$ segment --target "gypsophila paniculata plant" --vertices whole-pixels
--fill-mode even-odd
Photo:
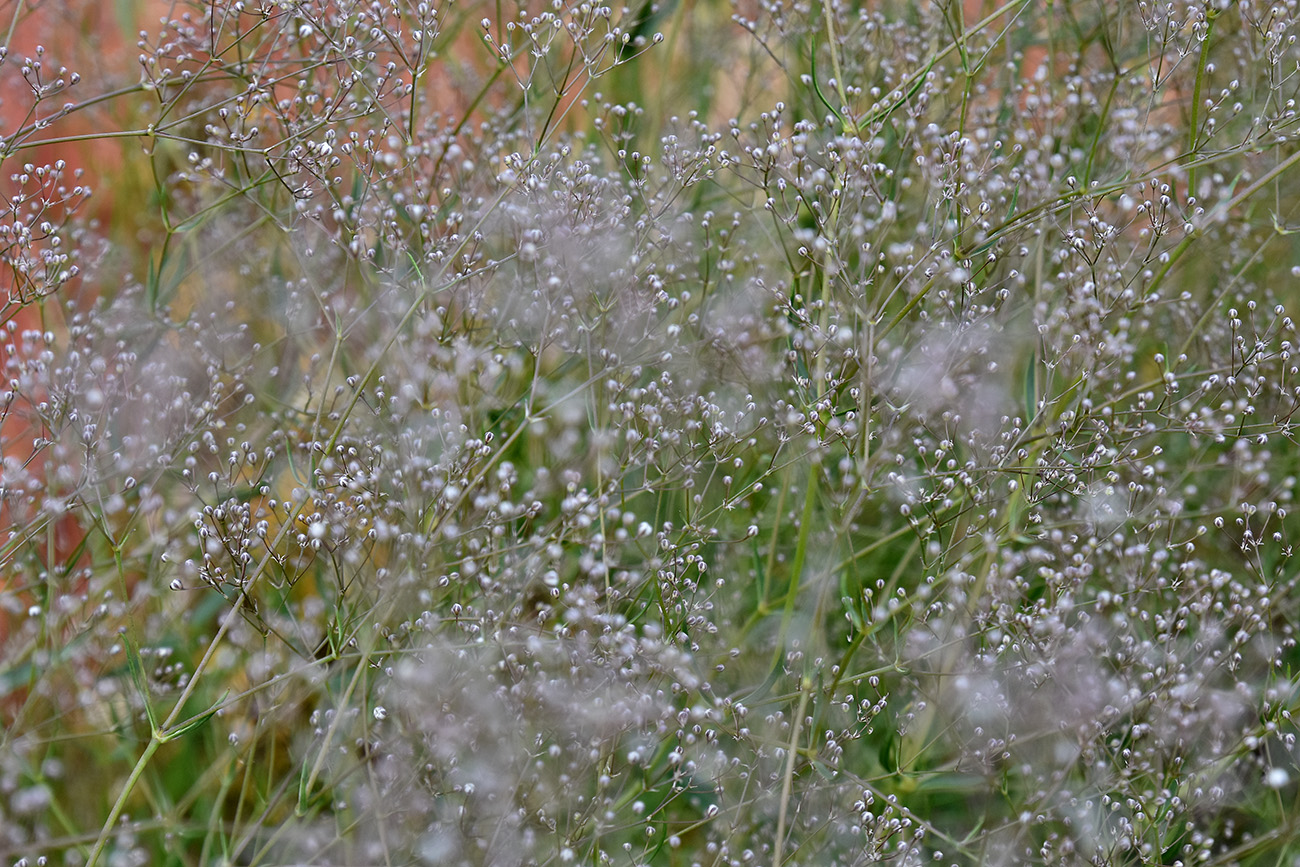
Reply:
[[[1294,560],[1300,437],[1300,6],[1250,0],[868,3],[749,0],[488,3],[349,0],[126,2],[109,13],[83,0],[11,5],[0,33],[0,365],[0,858],[11,864],[844,865],[1283,865],[1299,858],[1300,562]]]

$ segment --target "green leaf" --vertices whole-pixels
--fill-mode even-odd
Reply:
[[[134,685],[141,698],[151,729],[151,733],[156,737],[159,733],[159,725],[150,698],[143,666],[138,649],[130,637],[123,635],[123,641],[125,646],[128,665]]]
[[[817,41],[813,37],[810,52],[810,78],[815,94],[820,101],[840,123],[843,128],[849,128],[840,112],[830,103],[821,90],[817,75],[816,64]]]
[[[897,753],[899,775],[910,772],[914,773],[931,765],[926,754],[931,745],[932,733],[936,720],[936,708],[934,702],[928,700],[923,708],[916,712],[907,731],[900,740]],[[915,705],[909,705],[908,710],[915,710]]]
[[[158,737],[161,742],[165,743],[183,736],[197,729],[209,721],[223,706],[229,694],[228,692],[207,710],[195,717],[164,733],[159,733]]]
[[[864,621],[856,603],[850,596],[844,595],[841,600],[852,624],[855,630],[859,633],[865,631],[864,626]]]
[[[114,15],[121,35],[128,40],[128,44],[134,41],[138,31],[137,4],[131,0],[114,0]]]
[[[152,256],[149,259],[147,279],[145,285],[145,298],[147,306],[150,312],[156,314],[157,310],[159,294],[159,268],[155,266]]]
[[[1026,366],[1023,389],[1025,412],[1025,423],[1030,424],[1037,414],[1038,399],[1037,394],[1037,352],[1035,351],[1031,356]]]

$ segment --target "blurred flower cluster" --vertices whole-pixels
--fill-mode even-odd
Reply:
[[[0,858],[22,864],[422,864],[439,865],[1280,864],[1299,853],[1296,529],[1300,228],[1297,3],[1154,2],[657,0],[620,8],[567,0],[499,4],[373,0],[55,2],[12,4],[0,56],[0,599]]]

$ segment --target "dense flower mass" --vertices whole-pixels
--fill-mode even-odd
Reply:
[[[422,2],[414,0],[139,0],[108,6],[65,0],[12,5],[0,55],[0,609],[0,859],[14,864],[843,865],[1281,865],[1298,857],[1300,565],[1292,560],[1300,484],[1300,131],[1296,0],[809,2],[783,0]]]

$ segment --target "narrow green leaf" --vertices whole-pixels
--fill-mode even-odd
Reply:
[[[857,633],[865,631],[863,617],[856,602],[850,596],[844,595],[841,600],[852,624]]]
[[[127,660],[133,683],[141,698],[153,735],[158,736],[159,726],[150,698],[143,666],[138,649],[130,637],[124,635],[123,640],[126,650]]]
[[[811,42],[810,55],[810,78],[815,94],[819,100],[836,118],[840,122],[841,126],[845,126],[844,120],[840,112],[830,103],[821,90],[817,75],[816,64],[817,41],[814,36]]]
[[[210,720],[223,706],[229,694],[228,691],[221,699],[216,702],[206,711],[195,717],[164,733],[158,735],[160,741],[164,743],[181,737],[197,729]]]
[[[1036,416],[1038,403],[1036,375],[1037,371],[1037,352],[1034,352],[1027,363],[1023,386],[1025,417],[1026,424],[1030,423]]]
[[[149,259],[147,279],[145,285],[145,298],[147,306],[150,312],[156,314],[157,310],[159,295],[159,274],[160,268],[156,267],[152,255]]]

